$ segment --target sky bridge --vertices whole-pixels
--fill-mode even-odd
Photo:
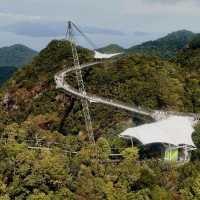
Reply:
[[[71,45],[74,62],[74,66],[67,69],[64,69],[56,74],[54,78],[55,78],[56,88],[62,89],[69,94],[74,96],[81,100],[86,127],[88,133],[88,137],[91,143],[95,145],[94,132],[93,134],[92,121],[89,109],[89,103],[102,104],[110,106],[131,112],[136,113],[150,117],[156,121],[162,121],[167,120],[172,118],[178,120],[176,124],[176,120],[172,123],[168,123],[168,127],[167,129],[171,131],[171,134],[175,134],[179,134],[179,143],[181,144],[176,144],[177,149],[179,145],[185,145],[184,148],[188,150],[187,145],[191,146],[190,150],[196,146],[192,143],[186,143],[184,139],[185,139],[186,135],[191,142],[191,131],[193,131],[192,126],[194,126],[199,119],[199,115],[192,113],[184,113],[171,111],[159,110],[150,110],[142,108],[137,106],[129,105],[123,102],[120,102],[115,100],[93,95],[86,92],[84,83],[82,75],[82,71],[86,68],[96,66],[101,63],[106,62],[105,60],[117,56],[122,53],[112,54],[107,54],[99,52],[96,50],[94,50],[94,58],[98,61],[80,65],[79,58],[76,47],[77,45],[75,40],[75,36],[74,31],[78,31],[90,44],[94,46],[94,45],[90,40],[73,22],[69,22],[68,25],[67,35]],[[75,72],[78,85],[78,90],[69,85],[65,79],[65,76],[70,73]],[[157,128],[157,136],[161,137],[163,142],[169,143],[168,139],[170,135],[164,135],[160,128],[160,134]],[[133,133],[129,134],[129,138],[134,137],[134,138],[141,137],[146,137],[144,132],[136,133],[137,131],[133,129]],[[181,131],[180,127],[182,126],[179,119],[183,119],[184,123],[189,127],[184,127],[190,131],[183,135],[184,130],[180,133],[176,131]],[[150,135],[146,136],[154,138],[154,134],[155,128],[149,126],[149,131],[154,130]],[[145,127],[139,127],[142,129]],[[170,140],[172,142],[172,136]],[[175,135],[174,140],[177,136]],[[182,137],[182,142],[180,141]]]

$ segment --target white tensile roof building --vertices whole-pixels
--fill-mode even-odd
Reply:
[[[192,135],[194,131],[193,124],[194,126],[194,122],[190,117],[174,116],[169,117],[169,118],[156,122],[143,125],[131,128],[129,128],[120,134],[120,137],[133,140],[134,139],[136,139],[142,143],[142,145],[154,144],[157,143],[168,144],[169,146],[173,146],[173,149],[177,149],[181,147],[184,147],[187,151],[191,149],[195,148],[195,144],[194,144],[192,139]]]
[[[97,51],[94,51],[95,55],[94,53],[94,58],[97,59],[108,59],[121,54],[123,53],[117,53],[111,54],[101,53]]]

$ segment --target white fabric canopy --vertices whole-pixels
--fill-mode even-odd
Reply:
[[[97,51],[94,51],[95,55],[93,56],[97,59],[106,59],[111,58],[120,54],[122,53],[109,54],[101,53]]]
[[[135,138],[139,140],[143,145],[154,143],[164,143],[171,144],[177,146],[181,144],[190,145],[194,147],[196,147],[195,146],[192,140],[192,133],[194,132],[192,120],[188,117],[172,116],[164,120],[153,123],[147,124],[132,128],[130,128],[126,130],[120,134],[120,137],[129,138]]]

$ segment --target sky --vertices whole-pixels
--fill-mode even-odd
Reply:
[[[195,32],[200,32],[199,20],[200,14],[200,0],[0,0],[0,47],[16,44],[23,44],[37,50],[43,49],[51,40],[64,38],[65,34],[67,21],[70,20],[79,26],[93,41],[98,48],[111,43],[116,43],[124,47],[129,47],[150,40],[156,39],[174,31],[185,29]],[[86,42],[77,35],[77,39],[81,45],[87,46]]]

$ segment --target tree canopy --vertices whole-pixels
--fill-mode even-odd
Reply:
[[[69,43],[65,41],[52,41],[32,62],[20,70],[1,88],[0,97],[0,199],[9,200],[13,199],[24,200],[34,200],[38,199],[51,200],[75,199],[86,200],[192,200],[200,199],[199,151],[200,143],[199,125],[197,125],[194,135],[194,140],[198,149],[192,156],[192,161],[184,165],[178,166],[173,163],[167,163],[157,159],[141,160],[138,147],[132,148],[123,140],[118,137],[118,133],[131,126],[153,120],[141,116],[105,106],[92,104],[90,105],[96,141],[96,148],[88,142],[84,121],[81,111],[81,105],[79,100],[55,88],[54,77],[55,73],[66,67],[70,67],[73,62]],[[113,99],[117,99],[125,102],[150,109],[161,109],[199,113],[200,109],[199,75],[199,49],[186,48],[180,51],[173,63],[156,57],[135,54],[125,55],[116,60],[102,63],[93,68],[87,69],[83,71],[87,92]],[[78,47],[81,63],[93,61],[92,51]],[[68,82],[76,87],[75,75],[66,76]],[[111,153],[120,154],[120,159],[111,158]]]

